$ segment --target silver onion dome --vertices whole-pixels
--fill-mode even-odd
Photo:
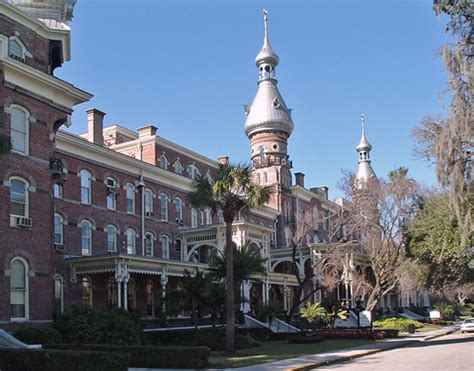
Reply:
[[[371,165],[370,154],[371,149],[372,151],[372,145],[368,141],[366,137],[365,130],[365,115],[361,113],[362,136],[359,144],[357,145],[356,150],[359,155],[359,163],[358,168],[356,174],[356,178],[359,182],[359,186],[365,181],[376,178],[376,175]]]

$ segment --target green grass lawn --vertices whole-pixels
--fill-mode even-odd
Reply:
[[[231,357],[223,356],[211,356],[209,360],[212,367],[240,367],[260,363],[276,361],[310,354],[322,353],[347,348],[373,343],[371,340],[362,340],[343,339],[339,340],[325,340],[321,343],[309,344],[289,344],[287,340],[275,341],[263,341],[260,346],[247,349],[238,350],[236,355]]]

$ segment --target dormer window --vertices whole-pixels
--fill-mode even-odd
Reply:
[[[24,62],[26,58],[25,55],[26,53],[26,49],[19,39],[17,37],[13,37],[9,39],[9,50],[8,52],[10,57],[21,61]]]
[[[160,156],[158,160],[159,162],[159,167],[165,170],[167,170],[168,166],[168,161],[165,155],[164,154]]]

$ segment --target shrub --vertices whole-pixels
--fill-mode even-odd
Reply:
[[[324,340],[323,339],[323,338],[319,336],[313,336],[315,335],[310,336],[304,335],[290,335],[292,336],[288,336],[288,343],[295,344],[307,344],[318,343]]]
[[[399,333],[399,330],[397,329],[381,329],[383,330],[378,329],[377,332],[380,332],[383,336],[385,338],[393,338],[398,337]]]
[[[247,335],[258,341],[268,340],[273,332],[270,329],[266,328],[239,328],[235,330],[238,334]]]
[[[383,340],[383,333],[376,331],[372,332],[368,331],[364,331],[360,332],[356,330],[319,330],[315,332],[314,331],[314,335],[320,337],[324,339],[362,339],[379,340]]]
[[[84,306],[86,307],[74,308],[71,314],[63,314],[56,317],[53,327],[61,333],[64,342],[71,343],[89,343],[112,344],[123,345],[127,344],[134,345],[142,343],[142,324],[137,317],[122,309],[117,308],[109,310],[106,310]]]
[[[81,371],[85,370],[92,371],[116,371],[127,370],[127,366],[130,358],[129,354],[110,353],[104,352],[89,351],[85,352],[47,349],[48,350],[40,350],[0,348],[0,369],[3,371],[15,371],[19,370],[26,371],[61,371],[65,370],[72,371]]]
[[[402,318],[388,318],[386,319],[373,322],[373,326],[377,328],[384,329],[396,329],[407,332],[410,325],[414,325],[418,329],[425,326],[419,321]]]
[[[237,334],[235,340],[237,350],[238,349],[245,349],[260,346],[261,344],[250,336],[249,335],[245,335]]]
[[[24,327],[16,330],[13,335],[19,340],[27,344],[37,344],[58,343],[62,342],[62,337],[60,333],[55,329],[51,327]]]
[[[74,349],[82,351],[94,351],[109,352],[130,353],[129,367],[146,368],[204,368],[208,366],[208,360],[210,352],[208,347],[193,347],[171,346],[167,347],[147,346],[134,346],[118,345],[96,344],[47,344],[46,348],[65,349]]]

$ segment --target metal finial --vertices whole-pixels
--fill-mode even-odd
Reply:
[[[264,19],[264,36],[266,41],[268,38],[268,31],[267,27],[268,17],[268,11],[267,9],[263,9]]]
[[[361,118],[362,132],[364,136],[365,134],[365,114],[363,113],[361,113]]]

